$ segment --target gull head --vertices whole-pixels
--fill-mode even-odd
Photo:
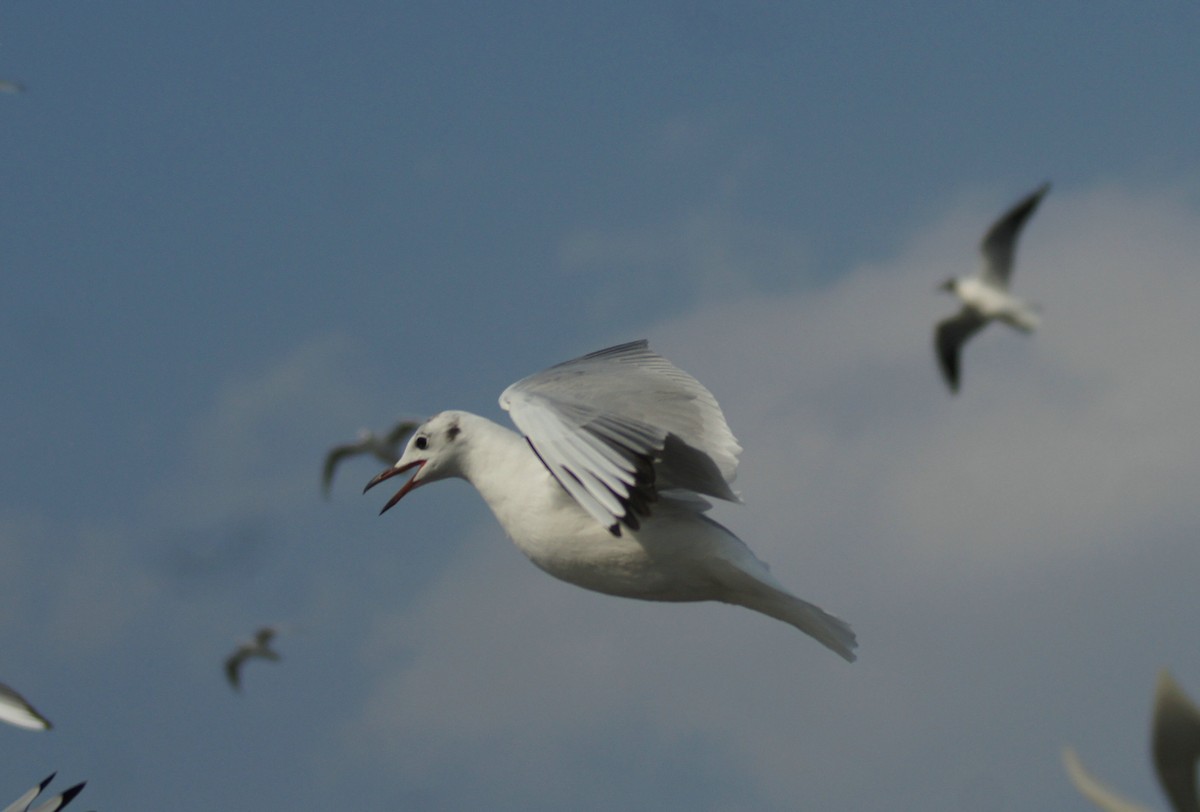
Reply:
[[[958,278],[952,277],[938,285],[938,290],[950,293],[956,293],[958,284]]]
[[[428,420],[417,428],[410,438],[401,456],[394,465],[371,479],[364,488],[364,493],[385,480],[410,471],[414,471],[411,477],[382,508],[381,514],[390,509],[412,490],[429,482],[462,475],[460,463],[460,451],[463,445],[461,422],[461,412],[442,412]]]

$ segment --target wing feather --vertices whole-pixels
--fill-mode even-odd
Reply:
[[[675,489],[737,501],[730,484],[736,475],[737,457],[741,450],[713,396],[700,382],[651,351],[644,340],[611,347],[558,365],[514,383],[501,394],[500,402],[548,470],[590,515],[617,534],[621,523],[636,530],[638,517],[647,515],[660,490]]]
[[[1007,289],[1013,266],[1017,240],[1021,230],[1049,189],[1050,183],[1045,183],[1037,189],[1015,204],[992,225],[981,242],[980,249],[984,259],[982,274],[984,279],[1002,289]]]

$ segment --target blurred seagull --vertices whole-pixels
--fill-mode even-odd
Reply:
[[[22,696],[8,686],[0,683],[0,720],[15,726],[32,730],[44,730],[52,727],[50,721],[37,712]]]
[[[1200,799],[1197,792],[1196,764],[1200,756],[1200,712],[1167,671],[1163,670],[1159,674],[1156,687],[1151,737],[1152,758],[1160,785],[1175,812],[1200,812]],[[1063,755],[1064,764],[1072,782],[1081,793],[1105,812],[1147,812],[1146,808],[1130,802],[1109,789],[1088,773],[1071,748],[1065,748]]]
[[[404,421],[398,423],[382,437],[366,429],[359,430],[357,442],[337,446],[331,449],[326,456],[322,476],[323,489],[327,497],[330,491],[335,470],[342,459],[368,453],[385,463],[393,463],[400,455],[402,441],[418,426],[415,422]]]
[[[855,636],[847,623],[790,594],[736,535],[703,514],[711,506],[702,496],[741,501],[731,489],[740,449],[713,395],[696,380],[638,341],[603,350],[555,366],[510,385],[499,398],[521,435],[480,416],[461,411],[443,411],[418,427],[398,462],[368,482],[365,491],[405,471],[414,474],[381,510],[388,510],[410,491],[429,482],[456,476],[473,484],[516,546],[538,567],[561,580],[605,594],[656,601],[718,601],[743,606],[794,625],[849,661],[854,661]]]
[[[277,628],[269,626],[258,629],[253,640],[242,642],[225,661],[224,668],[227,678],[234,690],[240,690],[240,672],[246,660],[253,657],[257,657],[278,662],[281,658],[277,652],[270,648],[270,643],[277,633]]]
[[[54,778],[56,773],[52,774],[25,793],[14,802],[4,809],[3,812],[54,812],[68,805],[82,790],[87,782],[82,782],[43,802],[36,807],[31,808],[30,805]]]
[[[1022,228],[1050,188],[1049,183],[1045,183],[1015,205],[991,226],[980,246],[984,264],[976,275],[948,279],[938,288],[954,294],[964,303],[959,313],[940,322],[935,329],[935,349],[942,374],[951,391],[957,393],[959,386],[961,349],[967,340],[991,321],[997,319],[1023,332],[1031,332],[1038,326],[1039,320],[1034,308],[1009,294],[1008,289],[1013,267],[1017,239]]]
[[[21,83],[9,80],[0,79],[0,92],[14,94],[24,92],[25,88]]]

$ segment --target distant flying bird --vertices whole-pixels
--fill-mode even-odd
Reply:
[[[15,726],[33,730],[44,730],[52,727],[50,721],[37,712],[24,698],[14,690],[0,682],[0,720]]]
[[[959,313],[940,322],[935,329],[935,351],[943,377],[952,392],[958,392],[960,377],[960,358],[962,347],[969,338],[993,320],[999,320],[1023,332],[1031,332],[1038,326],[1039,320],[1034,308],[1009,294],[1008,290],[1013,268],[1017,240],[1022,228],[1051,186],[1047,182],[1019,202],[994,223],[983,239],[980,248],[983,259],[982,269],[975,275],[948,279],[938,288],[954,294],[964,303]]]
[[[277,633],[277,629],[270,626],[259,628],[253,640],[244,642],[225,660],[224,667],[227,679],[235,690],[240,690],[240,675],[243,665],[248,658],[256,657],[278,662],[281,658],[277,652],[270,648],[270,643]]]
[[[555,366],[508,386],[499,399],[522,434],[465,411],[446,411],[432,417],[418,428],[398,461],[368,483],[367,489],[409,470],[413,475],[382,509],[387,511],[409,492],[429,482],[452,477],[464,478],[477,489],[513,542],[538,568],[568,583],[610,595],[656,601],[718,601],[743,606],[795,626],[847,660],[854,660],[855,636],[847,623],[788,592],[735,534],[703,514],[710,506],[703,496],[741,501],[729,485],[735,477],[739,447],[714,396],[698,381],[638,341],[599,351]]]
[[[1152,760],[1162,789],[1175,812],[1200,812],[1200,799],[1197,792],[1196,766],[1200,755],[1200,712],[1168,673],[1165,669],[1159,673],[1156,687],[1151,737]],[[1085,770],[1074,751],[1066,747],[1063,756],[1064,764],[1072,782],[1081,793],[1105,812],[1147,812],[1146,808],[1129,801],[1107,788]]]
[[[82,782],[69,788],[61,793],[48,799],[32,809],[30,805],[54,778],[56,773],[52,774],[25,793],[14,802],[3,810],[3,812],[54,812],[68,805],[82,790],[87,782]]]
[[[418,425],[414,422],[405,421],[398,423],[384,435],[380,436],[367,429],[359,430],[357,442],[332,447],[325,459],[322,481],[324,493],[328,495],[331,488],[335,469],[344,458],[364,454],[371,454],[380,461],[386,463],[393,463],[400,455],[403,441]]]
[[[14,94],[23,92],[25,88],[21,83],[9,80],[0,79],[0,92]]]

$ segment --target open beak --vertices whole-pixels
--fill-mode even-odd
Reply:
[[[413,475],[401,488],[384,506],[380,512],[380,516],[391,508],[416,486],[416,480],[421,468],[426,460],[418,460],[401,467],[392,467],[385,470],[370,480],[364,488],[363,494],[372,488],[382,482],[416,467],[417,471]]]

